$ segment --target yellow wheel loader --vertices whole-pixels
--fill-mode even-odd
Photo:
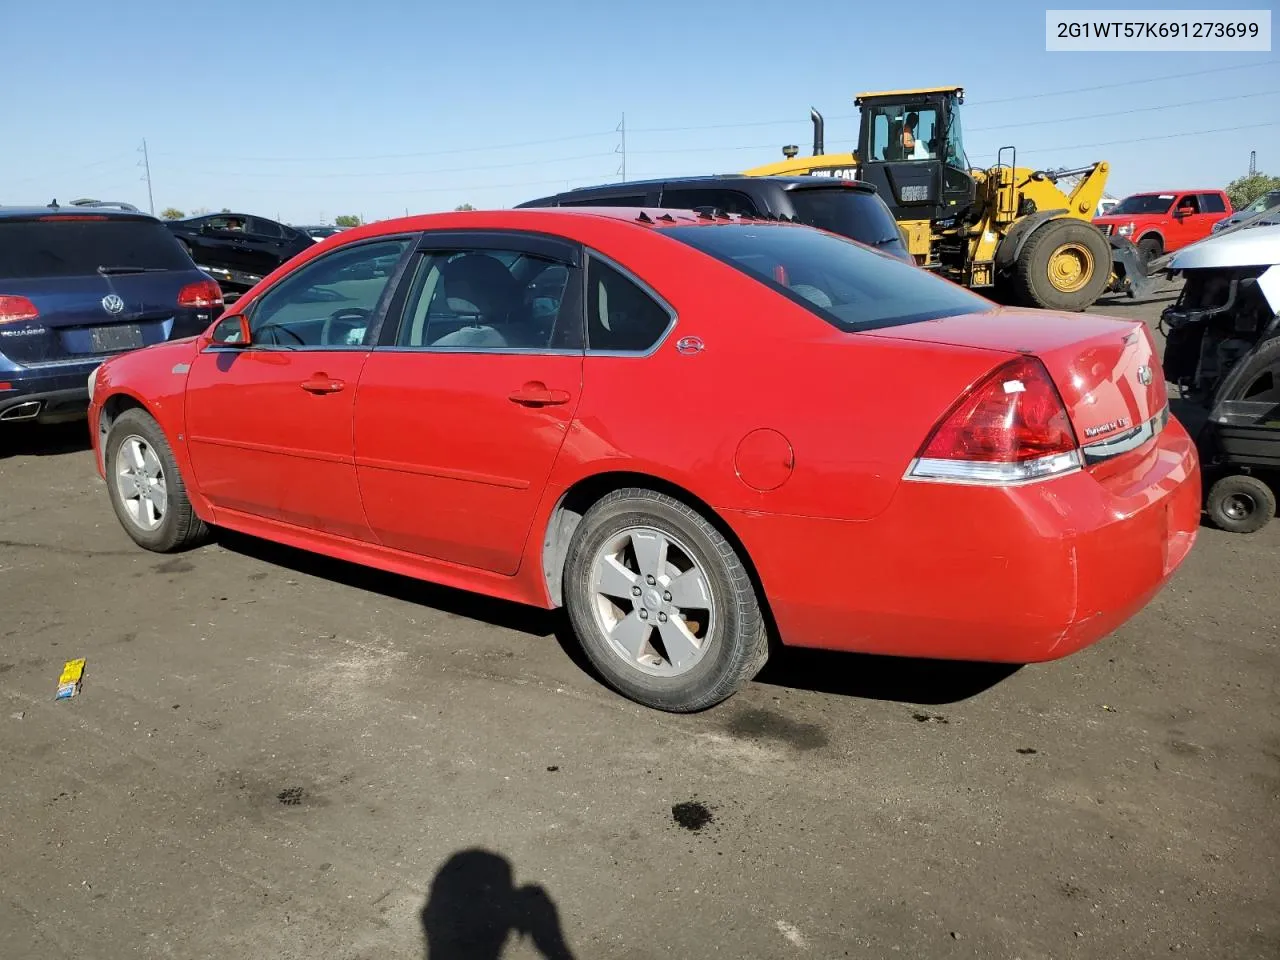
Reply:
[[[964,151],[959,109],[963,101],[963,87],[936,88],[862,93],[855,98],[861,117],[856,153],[824,154],[822,115],[811,109],[815,140],[811,157],[801,157],[796,146],[783,147],[784,160],[745,171],[751,176],[806,175],[864,180],[874,184],[898,221],[908,248],[920,265],[965,286],[992,293],[1005,301],[1042,308],[1073,311],[1086,309],[1106,290],[1126,291],[1131,297],[1146,278],[1134,246],[1123,238],[1109,238],[1090,223],[1106,186],[1110,165],[1101,161],[1076,170],[1049,171],[1018,167],[1015,146],[1002,147],[990,169],[971,169]],[[1067,179],[1076,181],[1068,194],[1058,184]]]

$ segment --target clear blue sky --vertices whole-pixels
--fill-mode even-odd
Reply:
[[[1020,163],[1053,168],[1111,160],[1110,194],[1184,186],[1219,186],[1246,171],[1250,149],[1257,149],[1259,169],[1280,175],[1280,53],[1046,53],[1043,4],[901,6],[817,0],[752,16],[750,3],[666,0],[439,2],[404,0],[220,0],[210,3],[0,0],[1,204],[94,196],[147,204],[139,144],[148,139],[156,209],[232,208],[301,223],[357,212],[370,219],[457,206],[504,207],[559,189],[619,178],[619,120],[627,115],[627,178],[739,170],[780,157],[783,143],[810,144],[809,106],[826,114],[828,152],[853,149],[856,91],[957,83],[965,87],[964,128],[971,162],[990,163],[1000,144],[1017,144]],[[1131,86],[1062,94],[1126,80]]]

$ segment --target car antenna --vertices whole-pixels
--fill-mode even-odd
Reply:
[[[50,209],[57,209],[59,206],[55,197],[48,205]]]
[[[642,210],[639,215],[636,219],[640,222],[647,223],[651,223],[654,221]]]
[[[669,212],[658,217],[657,219],[664,221],[675,223],[676,219]]]

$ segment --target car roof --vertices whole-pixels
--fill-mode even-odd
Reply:
[[[1181,193],[1208,193],[1221,194],[1225,192],[1220,188],[1185,187],[1187,188],[1182,188],[1162,190],[1151,190],[1138,192],[1127,195],[1131,197],[1152,196],[1175,195]]]
[[[144,212],[97,206],[29,206],[0,206],[0,220],[29,220],[51,218],[83,219],[89,217],[96,219],[151,220],[159,222],[158,218]]]
[[[799,226],[786,221],[747,217],[736,214],[704,215],[672,208],[601,206],[577,206],[573,207],[544,207],[442,212],[383,220],[343,230],[344,244],[385,235],[422,230],[470,228],[489,229],[523,229],[536,231],[540,222],[549,228],[556,223],[563,223],[565,218],[605,220],[645,229],[658,230],[679,226],[707,225],[737,223],[795,228]]]
[[[678,184],[699,184],[720,185],[732,183],[763,189],[772,186],[815,186],[830,185],[834,178],[804,175],[759,177],[742,174],[712,174],[706,175],[679,176],[633,180],[579,187],[553,194],[548,197],[574,196],[594,192],[625,192],[634,188]],[[853,180],[839,180],[841,184],[870,192],[876,189],[874,185],[865,181]]]

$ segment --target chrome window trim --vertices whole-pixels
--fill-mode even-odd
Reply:
[[[372,311],[365,338],[376,342],[353,345],[346,344],[322,345],[251,344],[240,346],[208,344],[201,353],[290,352],[344,352],[369,351],[374,348],[388,309],[414,251],[420,232],[409,231],[368,237],[338,245],[277,279],[269,287],[257,294],[244,310],[232,315],[244,317],[251,327],[254,315],[264,299],[285,282],[296,276],[298,272],[309,268],[332,256],[373,244],[407,240],[407,246]],[[210,332],[230,318],[224,314],[216,319],[208,328]]]

